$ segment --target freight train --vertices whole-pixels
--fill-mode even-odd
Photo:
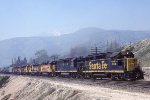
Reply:
[[[101,79],[106,78],[104,79],[119,80],[137,80],[144,79],[144,76],[142,71],[140,67],[136,58],[135,58],[133,53],[129,50],[125,50],[123,51],[110,53],[106,53],[92,54],[85,57],[81,57],[71,58],[60,59],[56,61],[53,61],[49,63],[43,64],[38,64],[22,66],[18,66],[11,68],[11,70],[5,72],[25,75],[23,74],[30,75],[45,75],[53,77],[60,76],[76,78],[86,78],[90,79],[91,78],[95,79],[99,78]]]

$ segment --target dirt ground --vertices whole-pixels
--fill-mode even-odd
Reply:
[[[144,80],[146,81],[150,81],[150,67],[143,67],[142,69],[144,72]]]
[[[80,84],[79,82],[69,81],[69,79],[64,81],[63,79],[56,79],[31,77],[23,76],[12,76],[11,75],[10,80],[4,87],[0,89],[0,99],[3,100],[128,100],[148,100],[150,99],[150,95],[142,93],[128,92],[120,90],[115,90],[98,86],[92,86],[92,82],[91,81],[91,85],[84,83],[86,84]]]

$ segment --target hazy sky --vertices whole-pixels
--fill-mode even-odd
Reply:
[[[0,35],[1,35],[0,39],[10,38],[18,36],[29,36],[50,35],[54,35],[68,33],[73,32],[79,29],[87,27],[95,27],[107,29],[131,30],[150,30],[150,0],[0,0]]]

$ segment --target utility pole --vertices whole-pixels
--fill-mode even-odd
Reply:
[[[131,41],[130,43],[129,50],[131,50]]]
[[[93,48],[91,48],[91,54],[92,54],[96,55],[99,54],[101,49],[99,48],[95,45],[95,47]]]
[[[14,64],[14,59],[12,57],[12,65],[10,66],[15,67],[14,65],[15,63]]]
[[[107,44],[106,53],[108,53],[108,45],[109,43],[107,39]]]

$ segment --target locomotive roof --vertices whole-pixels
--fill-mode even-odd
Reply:
[[[66,58],[62,59],[57,60],[59,61],[68,61],[73,59],[75,58]]]
[[[50,62],[50,64],[56,64],[57,62],[58,61],[54,61]]]
[[[90,60],[95,59],[105,59],[107,55],[106,53],[98,53],[100,54],[95,54],[89,55],[86,57],[84,58],[88,59],[92,59]]]
[[[118,56],[120,52],[113,52],[110,56],[110,58],[112,58]]]
[[[123,56],[124,55],[135,55],[130,51],[132,50],[125,50],[121,52]]]
[[[110,58],[123,58],[125,56],[129,56],[134,57],[134,54],[129,50],[125,50],[123,51],[117,52],[113,52],[110,56]]]
[[[39,66],[41,64],[34,64],[31,66]]]

